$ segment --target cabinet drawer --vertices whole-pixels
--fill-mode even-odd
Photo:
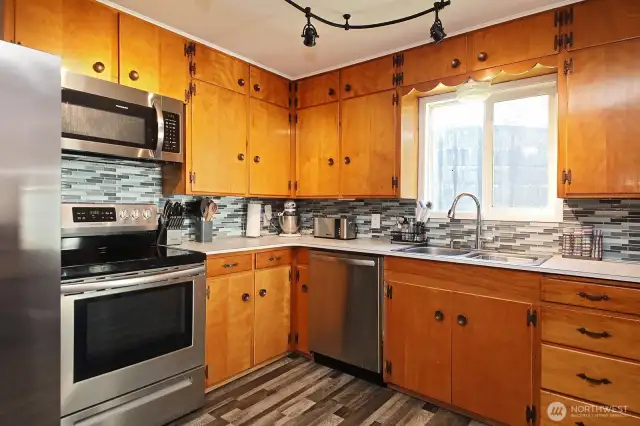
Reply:
[[[542,300],[559,303],[618,312],[640,315],[640,290],[602,285],[582,282],[548,278],[543,278],[542,283]]]
[[[255,98],[284,107],[289,107],[289,81],[276,75],[253,66],[250,66],[250,95]]]
[[[640,361],[640,320],[636,320],[617,317],[602,313],[589,313],[579,312],[569,309],[544,307],[542,311],[542,340],[544,341],[632,359]]]
[[[256,253],[256,268],[259,269],[274,267],[278,266],[289,265],[291,262],[291,252],[288,248],[284,250],[279,250],[266,252]]]
[[[312,77],[295,83],[297,90],[296,96],[297,100],[297,108],[305,108],[331,102],[338,101],[339,97],[340,84],[339,79],[339,71],[329,73]]]
[[[640,364],[620,360],[542,344],[542,374],[541,387],[546,389],[607,405],[627,406],[630,411],[640,412],[640,399],[638,395],[640,391]]]
[[[252,254],[244,254],[240,255],[227,255],[211,257],[207,258],[207,276],[210,277],[223,275],[233,273],[252,270]]]
[[[640,417],[637,417],[614,411],[609,407],[603,407],[579,400],[562,396],[548,392],[542,390],[541,395],[541,426],[554,426],[558,425],[573,426],[577,425],[592,426],[636,426],[640,424]],[[565,412],[563,420],[551,420],[549,413],[549,405],[555,403],[560,403],[564,405],[563,411]]]

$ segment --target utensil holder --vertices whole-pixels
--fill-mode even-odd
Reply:
[[[207,242],[212,242],[213,226],[213,221],[198,220],[196,224],[196,235],[195,233],[196,242],[206,243]]]
[[[425,243],[428,241],[427,232],[427,227],[425,222],[416,222],[409,225],[408,229],[404,230],[391,231],[391,243],[408,244],[414,244]]]

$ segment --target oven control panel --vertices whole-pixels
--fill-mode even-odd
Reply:
[[[158,221],[157,206],[153,204],[80,204],[62,203],[61,211],[62,235],[96,235],[118,233],[148,231],[156,229]]]
[[[180,153],[180,115],[173,113],[164,111],[163,113],[165,129],[164,134],[163,152]]]

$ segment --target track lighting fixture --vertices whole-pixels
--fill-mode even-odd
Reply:
[[[307,20],[307,24],[303,28],[301,37],[303,38],[303,44],[308,47],[312,47],[316,45],[316,38],[319,38],[316,28],[311,24],[311,7],[305,8],[305,13]]]
[[[311,18],[318,20],[320,22],[330,26],[347,30],[356,29],[369,29],[392,25],[404,22],[421,17],[430,13],[435,12],[435,21],[430,30],[430,35],[436,43],[442,41],[447,35],[444,30],[443,24],[439,18],[438,12],[451,4],[451,0],[441,0],[436,2],[433,7],[406,17],[388,21],[370,24],[356,25],[349,24],[350,14],[344,14],[345,24],[337,23],[323,18],[312,13],[310,7],[303,8],[292,0],[286,0],[284,1],[305,14],[307,22],[302,31],[303,44],[308,47],[312,47],[316,45],[316,39],[319,38],[318,32],[311,22]]]

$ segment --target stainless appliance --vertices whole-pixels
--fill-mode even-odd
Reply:
[[[329,357],[375,373],[382,373],[381,353],[382,349],[382,281],[383,263],[382,258],[378,257],[319,251],[311,251],[309,259],[309,348],[311,352]]]
[[[139,90],[103,80],[67,72],[62,72],[62,149],[65,150],[153,161],[183,163],[184,104],[182,101]]]
[[[61,328],[62,354],[60,381],[62,426],[81,425],[115,425],[160,426],[202,406],[204,399],[204,346],[206,274],[203,254],[156,245],[157,208],[150,205],[62,204]]]
[[[336,218],[316,217],[314,220],[314,237],[327,238],[346,240],[354,239],[357,237],[358,229],[355,217]]]
[[[0,165],[0,179],[3,201],[0,206],[0,343],[3,347],[0,351],[0,425],[35,425],[50,426],[59,423],[60,397],[60,322],[59,285],[60,261],[60,215],[58,209],[61,188],[60,125],[60,58],[13,44],[0,41]],[[2,1],[0,1],[0,22],[2,22]]]
[[[298,232],[300,224],[300,219],[297,213],[295,200],[287,200],[284,204],[284,208],[283,212],[279,213],[278,218],[279,225],[282,231],[280,235],[284,236],[299,235]]]

